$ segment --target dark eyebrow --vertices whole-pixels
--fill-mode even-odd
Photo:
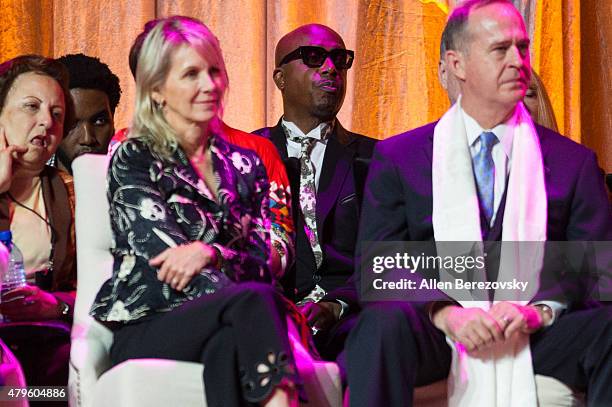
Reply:
[[[108,117],[109,116],[107,111],[104,107],[103,109],[91,115],[90,114],[90,118],[96,118],[100,116],[104,116]]]

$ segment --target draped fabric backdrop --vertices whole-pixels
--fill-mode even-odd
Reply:
[[[180,14],[198,18],[207,24],[220,40],[230,77],[230,90],[225,113],[228,124],[247,131],[276,123],[282,112],[281,97],[272,80],[274,46],[283,34],[303,24],[315,22],[330,26],[341,34],[348,48],[356,50],[356,61],[348,76],[347,97],[339,116],[344,125],[354,131],[382,139],[437,119],[448,107],[446,96],[437,79],[440,36],[449,10],[458,0],[115,0],[0,0],[0,61],[25,53],[37,53],[53,57],[80,52],[101,58],[120,77],[123,94],[116,115],[116,128],[129,125],[134,101],[134,85],[127,64],[129,47],[145,22],[152,18]],[[548,0],[513,0],[525,17],[532,40],[532,64],[545,83],[562,133],[595,149],[605,170],[612,173],[612,108],[612,81],[610,68],[612,40],[612,1]]]

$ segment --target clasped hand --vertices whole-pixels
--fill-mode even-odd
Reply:
[[[181,291],[188,285],[192,278],[208,265],[216,263],[216,252],[211,246],[199,241],[194,242],[166,249],[161,253],[149,261],[149,265],[155,267],[159,268],[157,275],[158,280],[170,285],[174,290]]]
[[[299,307],[300,312],[306,317],[308,325],[316,329],[314,331],[326,330],[339,320],[340,314],[342,308],[339,303],[328,301],[321,301],[317,303],[310,301]]]
[[[502,342],[510,338],[517,333],[530,334],[534,332],[542,326],[543,320],[541,315],[537,308],[531,305],[520,305],[509,302],[498,302],[487,312],[480,308],[463,308],[459,306],[447,306],[436,313],[433,317],[433,324],[453,340],[462,343],[470,353],[482,350],[497,342]]]

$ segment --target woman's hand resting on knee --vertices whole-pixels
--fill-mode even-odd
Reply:
[[[189,283],[193,277],[201,271],[205,266],[217,263],[217,253],[211,246],[199,241],[170,248],[164,251],[149,261],[149,265],[160,268],[157,275],[159,280],[169,285],[174,289],[181,292]]]

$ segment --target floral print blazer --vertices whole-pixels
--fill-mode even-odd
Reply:
[[[218,136],[211,136],[210,141],[214,176],[218,186],[217,202],[192,166],[183,150],[178,146],[171,160],[159,158],[141,139],[131,139],[121,144],[113,156],[108,173],[108,195],[114,244],[112,252],[114,258],[113,275],[101,288],[91,309],[91,315],[101,321],[129,322],[173,309],[188,300],[210,293],[235,282],[252,280],[271,282],[268,266],[270,224],[268,203],[269,185],[265,169],[256,153],[229,143]],[[157,279],[157,268],[148,265],[148,261],[166,249],[198,240],[213,245],[223,258],[221,270],[204,268],[181,293]]]
[[[232,128],[225,123],[221,121],[221,132],[225,139],[232,144],[254,151],[260,158],[266,170],[270,184],[269,197],[269,203],[271,219],[271,227],[270,231],[271,247],[279,254],[281,262],[281,270],[271,270],[278,274],[273,276],[278,280],[293,263],[295,255],[293,219],[290,212],[291,205],[290,200],[290,186],[284,165],[273,143],[264,137]],[[129,129],[125,128],[116,132],[109,143],[108,155],[112,156],[121,143],[127,140]]]

